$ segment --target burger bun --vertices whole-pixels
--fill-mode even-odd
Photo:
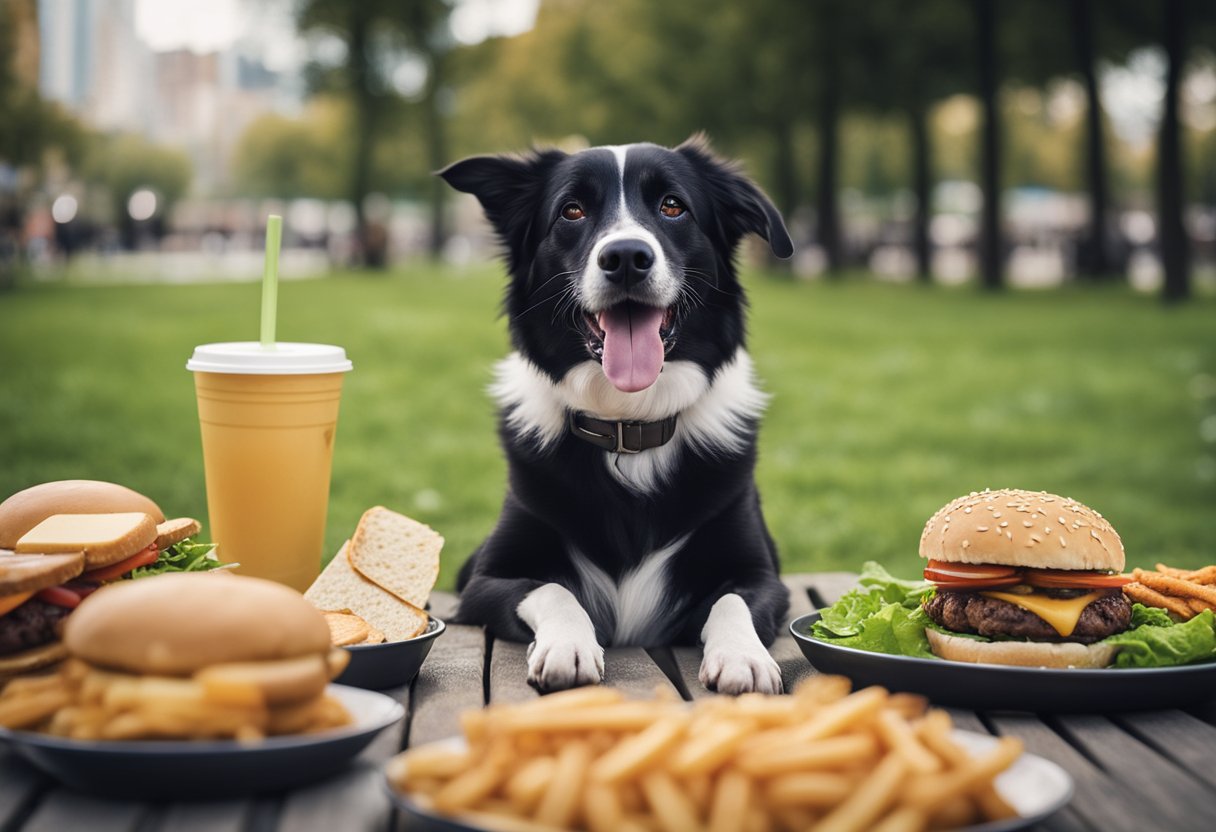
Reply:
[[[1104,668],[1111,664],[1116,651],[1115,646],[1098,643],[1091,644],[1020,641],[979,641],[975,639],[949,635],[928,627],[925,631],[932,651],[939,658],[962,662],[1044,668]]]
[[[48,517],[57,514],[98,514],[136,512],[150,515],[155,525],[165,521],[164,513],[155,502],[134,490],[114,483],[90,480],[66,480],[39,484],[16,493],[0,503],[0,549],[14,549],[18,539]]]
[[[63,638],[72,655],[98,666],[137,674],[187,676],[212,665],[254,662],[271,662],[307,656],[325,657],[330,649],[330,631],[322,615],[296,591],[268,580],[220,573],[206,574],[175,573],[107,585],[93,595],[67,618]]]
[[[1053,494],[1015,489],[974,492],[950,502],[928,520],[921,537],[919,551],[921,557],[950,563],[989,564],[1048,569],[1123,571],[1125,564],[1124,548],[1118,534],[1106,519],[1080,502]]]

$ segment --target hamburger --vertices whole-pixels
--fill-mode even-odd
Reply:
[[[944,506],[926,523],[918,551],[928,562],[923,575],[937,590],[923,601],[924,611],[940,629],[926,629],[933,654],[949,660],[1043,667],[1104,667],[1111,664],[1116,648],[1098,642],[1128,629],[1132,621],[1131,603],[1123,596],[1125,555],[1119,535],[1100,514],[1075,500],[1043,492],[1011,489],[970,493]]]
[[[21,491],[0,503],[0,559],[0,678],[41,668],[61,660],[65,654],[57,633],[65,617],[98,587],[109,582],[176,571],[205,571],[223,566],[210,555],[214,547],[191,540],[201,527],[191,518],[167,519],[157,504],[142,494],[113,483],[84,480],[49,482]]]
[[[224,574],[204,576],[169,573],[144,580],[115,583],[102,588],[66,620],[63,641],[70,656],[57,675],[59,697],[47,697],[45,709],[20,708],[21,724],[6,727],[40,730],[81,739],[255,739],[262,736],[316,730],[347,724],[351,720],[343,705],[326,695],[326,686],[345,666],[349,655],[330,646],[330,630],[321,614],[296,591],[268,580]]]

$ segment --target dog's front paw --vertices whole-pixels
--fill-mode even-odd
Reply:
[[[739,694],[753,692],[776,694],[782,692],[782,685],[780,669],[776,662],[761,645],[756,649],[706,649],[700,669],[698,678],[707,689],[726,694]]]
[[[552,691],[599,683],[603,680],[604,670],[603,648],[596,642],[593,635],[589,638],[579,638],[565,634],[553,637],[539,636],[528,648],[528,682],[542,691]]]

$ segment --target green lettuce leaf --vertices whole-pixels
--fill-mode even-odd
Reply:
[[[1113,666],[1146,668],[1171,666],[1216,659],[1216,619],[1210,609],[1182,623],[1175,623],[1162,610],[1135,604],[1133,608],[1133,624],[1133,628],[1105,639],[1103,643],[1115,645],[1119,648]]]
[[[160,553],[156,562],[132,570],[125,578],[141,578],[173,572],[199,572],[234,567],[238,565],[234,563],[223,563],[214,557],[215,544],[200,543],[188,538],[172,545]]]
[[[921,607],[921,602],[934,591],[932,585],[924,581],[897,579],[876,562],[866,562],[862,569],[858,588],[847,593],[834,604],[822,610],[820,619],[812,626],[812,635],[839,645],[892,654],[932,657],[923,629],[932,623]]]

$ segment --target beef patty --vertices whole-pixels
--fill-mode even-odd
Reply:
[[[925,611],[937,624],[956,632],[1029,639],[1039,641],[1091,643],[1128,628],[1131,620],[1131,605],[1119,590],[1100,597],[1085,607],[1072,634],[1065,639],[1043,619],[1023,608],[999,599],[991,598],[972,592],[939,591],[924,604]]]
[[[31,599],[0,618],[0,655],[15,653],[54,641],[57,637],[56,629],[59,622],[71,611],[67,608],[45,603],[36,599]]]

